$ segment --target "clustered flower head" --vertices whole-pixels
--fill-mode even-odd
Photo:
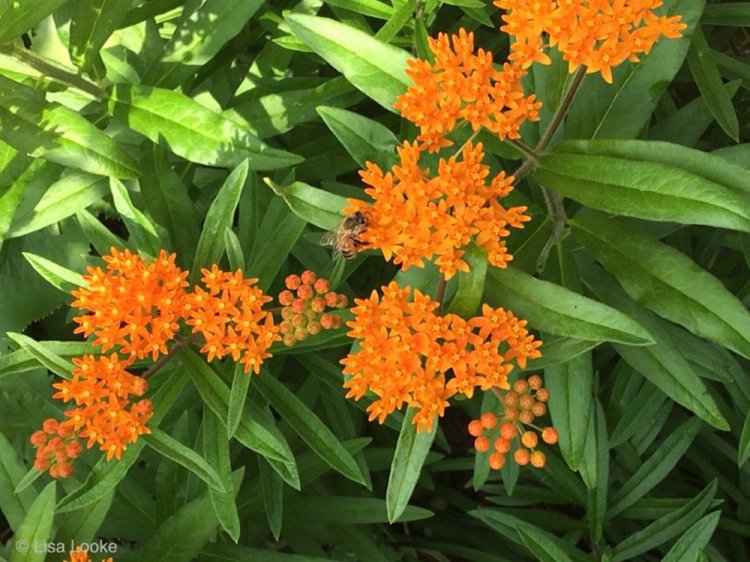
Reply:
[[[178,330],[178,321],[181,317],[186,299],[187,273],[174,264],[175,254],[169,256],[162,250],[158,258],[148,264],[139,256],[126,249],[121,252],[112,247],[110,255],[102,256],[107,265],[107,272],[98,267],[88,267],[88,275],[83,277],[85,286],[71,292],[76,299],[70,306],[91,312],[72,319],[80,325],[73,333],[83,333],[84,338],[94,334],[98,337],[93,343],[106,351],[119,346],[119,353],[142,359],[150,354],[155,361],[159,355],[167,352],[166,343],[173,339]]]
[[[87,550],[82,549],[79,547],[69,553],[70,558],[63,561],[64,562],[90,562]],[[108,557],[108,558],[101,560],[101,562],[113,562],[113,557]]]
[[[406,72],[413,83],[398,100],[394,107],[399,110],[404,118],[416,124],[420,129],[418,140],[433,152],[453,143],[445,137],[456,127],[459,121],[467,121],[475,132],[484,128],[494,133],[501,139],[520,139],[520,126],[527,120],[537,121],[541,103],[536,101],[535,95],[525,96],[520,81],[527,73],[518,62],[506,62],[500,71],[494,67],[492,54],[480,48],[474,53],[474,34],[461,28],[458,33],[450,37],[444,33],[440,33],[437,38],[429,38],[429,48],[434,56],[435,62],[419,59],[409,60]]]
[[[347,306],[348,302],[347,296],[330,291],[327,279],[319,278],[313,271],[307,270],[300,275],[293,274],[286,277],[285,282],[286,289],[279,294],[278,300],[282,306],[280,330],[285,345],[290,346],[306,339],[308,335],[315,335],[323,329],[340,328],[342,320],[340,316],[325,311],[329,308],[341,309]]]
[[[65,380],[52,385],[58,392],[52,396],[65,402],[74,401],[76,407],[64,412],[68,419],[59,425],[87,441],[87,448],[97,445],[106,453],[107,460],[114,458],[120,459],[128,444],[136,442],[139,436],[151,432],[145,425],[153,412],[152,402],[147,399],[133,401],[134,397],[141,397],[147,389],[146,379],[127,373],[126,368],[133,363],[132,357],[121,361],[115,353],[108,357],[88,355],[72,359],[76,366],[70,381]]]
[[[547,427],[541,430],[534,424],[535,419],[546,414],[546,403],[550,397],[549,391],[542,386],[543,382],[540,376],[533,375],[527,379],[520,379],[515,382],[512,389],[503,395],[504,412],[500,420],[494,412],[484,412],[479,419],[472,420],[468,425],[468,433],[475,438],[474,447],[479,453],[487,453],[492,445],[494,450],[489,457],[489,465],[494,470],[501,470],[506,462],[506,456],[513,447],[513,441],[518,440],[513,458],[520,467],[530,463],[533,467],[542,468],[546,463],[546,454],[537,448],[539,441],[539,433],[544,442],[551,445],[558,441],[558,431],[552,427]]]
[[[461,151],[461,159],[455,156],[440,160],[435,176],[420,167],[420,157],[425,148],[423,144],[406,142],[399,150],[400,164],[393,167],[392,171],[384,173],[379,166],[370,162],[360,174],[367,187],[365,191],[373,200],[372,204],[351,198],[346,213],[363,212],[367,217],[367,226],[360,238],[367,248],[380,248],[386,260],[392,259],[404,269],[414,265],[422,267],[425,260],[437,256],[435,262],[447,280],[458,271],[468,271],[468,266],[462,258],[465,246],[473,241],[487,251],[489,264],[503,268],[512,258],[503,239],[510,234],[508,227],[521,228],[530,218],[524,214],[526,207],[505,208],[499,200],[511,192],[514,178],[501,172],[488,181],[491,169],[483,162],[484,154],[482,144],[467,143]]]
[[[359,400],[369,391],[377,397],[367,409],[370,420],[377,419],[382,424],[390,413],[406,405],[417,409],[413,420],[419,431],[431,429],[436,416],[442,416],[451,396],[459,393],[471,398],[475,389],[509,388],[507,376],[512,369],[511,359],[524,368],[527,359],[539,357],[540,342],[526,332],[526,323],[505,310],[484,305],[480,316],[466,320],[454,314],[442,316],[437,313],[439,304],[417,290],[413,290],[413,298],[409,300],[411,288],[402,288],[394,282],[382,288],[382,298],[375,290],[368,299],[355,299],[354,320],[346,324],[352,329],[348,335],[359,340],[359,349],[342,360],[344,373],[352,377],[343,384],[349,391],[347,396]]]
[[[263,360],[271,356],[267,351],[273,342],[279,340],[278,329],[270,312],[263,309],[263,305],[272,300],[256,286],[257,278],[244,279],[241,270],[231,273],[221,271],[215,264],[210,270],[202,268],[202,280],[207,290],[198,286],[188,299],[186,310],[186,323],[191,326],[193,333],[199,333],[206,339],[201,351],[208,354],[208,361],[230,355],[234,360],[243,363],[246,374],[252,367],[254,373],[259,374]]]
[[[658,16],[652,11],[662,6],[662,0],[533,0],[495,0],[494,4],[507,12],[502,17],[504,24],[500,29],[515,38],[509,60],[525,69],[534,62],[549,64],[550,60],[543,49],[556,46],[568,63],[570,73],[585,65],[587,73],[600,73],[606,82],[612,83],[612,69],[627,60],[638,61],[638,54],[648,54],[660,37],[679,38],[686,27],[679,16]]]

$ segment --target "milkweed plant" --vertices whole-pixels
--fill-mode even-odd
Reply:
[[[639,561],[746,560],[750,526],[750,142],[750,5],[716,0],[202,0],[190,1],[24,0],[0,3],[0,504],[3,527],[0,559],[12,562],[241,561]]]

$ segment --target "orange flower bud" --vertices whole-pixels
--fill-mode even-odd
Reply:
[[[310,321],[307,326],[307,330],[309,334],[314,335],[320,333],[321,329],[321,327],[320,323],[315,321]]]
[[[519,404],[519,395],[514,392],[510,391],[504,396],[503,401],[506,407],[513,407]]]
[[[286,287],[291,290],[297,290],[301,286],[302,282],[298,275],[293,274],[286,277],[285,282]]]
[[[313,271],[309,270],[305,270],[301,275],[301,282],[307,285],[311,285],[316,282],[317,275],[316,277],[316,275]]]
[[[337,297],[334,307],[340,309],[346,307],[348,303],[348,299],[346,295],[340,294]]]
[[[481,415],[480,421],[482,426],[487,429],[492,429],[496,425],[498,420],[496,415],[491,412],[486,412]]]
[[[505,463],[505,456],[499,452],[495,452],[490,455],[489,462],[490,468],[494,470],[501,470]]]
[[[480,419],[476,419],[471,421],[468,425],[468,431],[471,436],[477,437],[483,434],[484,429]]]
[[[522,434],[521,441],[524,446],[530,449],[536,448],[538,442],[538,438],[536,433],[532,431],[527,431]]]
[[[527,382],[528,382],[530,388],[534,390],[537,390],[542,387],[543,382],[541,377],[538,375],[532,375],[532,376],[528,378]]]
[[[532,465],[537,468],[541,468],[545,466],[546,462],[546,455],[542,451],[536,450],[530,454],[530,461]]]
[[[531,395],[527,394],[520,397],[519,404],[522,409],[526,410],[530,410],[533,406],[535,402],[534,398]]]
[[[44,431],[40,430],[33,433],[30,438],[30,441],[33,446],[37,448],[46,444],[48,439],[47,435]]]
[[[307,300],[313,297],[314,293],[313,288],[309,285],[301,285],[297,291],[297,296],[301,299]]]
[[[308,335],[307,329],[303,328],[296,328],[294,332],[294,336],[297,341],[302,341],[306,339]]]
[[[62,462],[54,466],[57,468],[58,476],[63,479],[68,478],[72,475],[73,471],[73,467],[70,463]],[[51,474],[51,469],[50,472]]]
[[[316,280],[314,284],[314,289],[317,294],[326,294],[329,290],[329,282],[325,279],[319,278],[321,279]]]
[[[502,437],[500,437],[495,440],[494,447],[497,452],[502,453],[506,453],[510,451],[511,447],[511,441]]]
[[[535,402],[531,409],[531,411],[534,415],[536,417],[540,417],[545,415],[547,409],[545,404],[541,402]]]
[[[292,332],[290,332],[285,334],[282,341],[287,347],[289,347],[293,346],[296,342],[297,341]]]
[[[481,453],[487,452],[490,447],[490,442],[487,437],[482,435],[476,438],[474,442],[474,446],[477,451]]]
[[[528,410],[525,410],[520,412],[518,419],[520,422],[527,425],[533,423],[533,422],[535,418],[532,412]]]
[[[514,408],[506,408],[506,409],[504,413],[504,418],[509,421],[512,421],[518,419],[519,415],[519,413],[518,409]]]
[[[520,395],[527,393],[529,389],[529,385],[527,381],[523,379],[518,379],[513,385],[514,391]]]
[[[334,324],[334,317],[331,313],[327,313],[322,315],[320,321],[321,325],[324,329],[328,329],[333,328]]]
[[[559,438],[559,434],[557,430],[553,427],[548,427],[543,430],[542,435],[542,440],[546,443],[551,445],[556,444]]]
[[[325,311],[326,305],[325,299],[320,297],[315,297],[312,301],[310,305],[312,310],[317,313],[321,313]]]
[[[288,290],[285,290],[279,293],[278,299],[280,304],[284,306],[290,306],[294,300],[294,296],[292,292]]]
[[[524,466],[528,464],[530,460],[530,452],[526,449],[517,449],[514,454],[514,459],[516,463],[520,466]]]
[[[294,300],[291,306],[292,311],[298,314],[304,313],[307,308],[307,302],[303,299],[299,298]]]
[[[518,431],[514,423],[507,422],[502,424],[500,428],[501,436],[505,439],[510,440],[514,439],[517,435]]]
[[[58,429],[58,421],[52,418],[44,420],[42,428],[44,432],[51,435],[56,434]]]
[[[540,389],[536,391],[536,399],[541,402],[546,402],[549,400],[550,396],[549,390],[546,388],[540,388]]]

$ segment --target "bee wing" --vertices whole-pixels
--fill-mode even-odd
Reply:
[[[338,229],[334,229],[327,232],[323,235],[320,241],[320,246],[336,246],[338,237]]]

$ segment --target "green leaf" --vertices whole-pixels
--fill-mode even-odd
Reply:
[[[24,33],[28,31],[51,14],[59,7],[63,5],[67,0],[24,0],[23,2],[19,1],[9,1],[3,2],[0,6],[0,21],[2,21],[2,27],[0,27],[0,44],[9,42],[18,38]]]
[[[138,168],[134,161],[121,150],[110,137],[74,111],[57,103],[48,103],[42,94],[31,88],[0,75],[0,137],[20,152],[94,174],[119,178],[132,178],[138,176]]]
[[[544,337],[544,354],[539,358],[528,360],[524,372],[538,371],[557,364],[567,362],[596,347],[600,343],[595,341],[582,340],[575,338],[561,337],[551,338]]]
[[[667,399],[667,395],[663,392],[656,389],[654,385],[646,381],[635,396],[628,402],[628,406],[624,411],[613,431],[610,440],[610,444],[614,449],[632,437],[647,432],[653,425],[654,417]]]
[[[70,28],[69,52],[72,60],[82,73],[88,72],[99,59],[99,52],[107,40],[118,27],[129,10],[132,3],[132,0],[75,0]]]
[[[110,97],[109,110],[113,116],[156,143],[165,142],[174,153],[190,161],[211,166],[234,168],[247,159],[251,170],[267,170],[290,167],[301,162],[301,158],[288,152],[270,147],[242,127],[179,92],[139,85],[115,84]]]
[[[639,531],[635,532],[618,544],[613,550],[612,562],[618,562],[632,559],[666,542],[686,530],[702,516],[710,506],[717,489],[717,482],[715,478],[709,485],[682,507],[660,518]]]
[[[666,0],[658,12],[660,16],[681,16],[681,21],[688,25],[681,39],[661,39],[647,55],[641,56],[639,62],[622,64],[613,71],[613,84],[607,84],[597,74],[586,79],[583,87],[578,93],[566,120],[565,132],[568,138],[613,138],[624,139],[637,137],[648,122],[668,86],[681,68],[689,47],[691,31],[695,29],[705,4],[705,0]]]
[[[750,458],[750,413],[749,411],[742,426],[738,450],[738,466],[742,467],[746,461]]]
[[[314,412],[283,384],[266,371],[262,371],[255,385],[271,405],[311,448],[315,452],[334,469],[349,479],[360,484],[364,485],[365,479],[356,461],[331,431]]]
[[[224,233],[227,228],[231,228],[242,190],[247,179],[248,171],[248,160],[245,160],[234,169],[228,177],[214,199],[206,215],[196,252],[192,270],[193,280],[196,281],[201,277],[200,268],[210,268],[211,264],[219,263],[225,252]]]
[[[316,109],[325,123],[360,167],[364,168],[367,161],[377,163],[384,167],[390,167],[394,162],[394,156],[398,140],[390,130],[379,122],[350,111],[332,107],[320,106]]]
[[[206,463],[214,469],[225,491],[221,491],[209,486],[209,497],[219,523],[235,543],[239,541],[240,531],[240,523],[235,498],[236,492],[233,488],[230,453],[226,433],[216,415],[209,409],[205,407],[203,422],[203,447]]]
[[[61,542],[69,544],[73,543],[78,545],[86,543],[91,543],[97,535],[97,532],[102,525],[111,507],[116,489],[112,489],[96,502],[83,507],[75,511],[66,513],[55,535],[56,542]]]
[[[699,150],[666,142],[622,139],[624,140],[567,141],[555,147],[555,153],[565,153],[615,157],[633,161],[659,163],[674,169],[680,169],[714,184],[718,184],[740,195],[750,196],[750,169],[730,162],[719,154],[712,154]]]
[[[313,521],[321,523],[335,523],[348,525],[357,524],[371,524],[388,522],[385,501],[377,498],[371,498],[351,496],[310,496],[306,497],[292,496],[285,503],[285,516],[301,520],[306,523]],[[423,508],[412,506],[407,506],[399,521],[404,523],[432,517],[432,512]]]
[[[207,463],[199,454],[179,442],[166,433],[158,429],[153,429],[149,435],[145,435],[141,437],[146,443],[162,456],[171,460],[184,467],[204,481],[208,486],[214,489],[218,492],[226,492],[221,479],[212,466]]]
[[[44,562],[46,555],[43,548],[38,548],[37,545],[43,545],[49,543],[52,536],[52,528],[55,512],[56,490],[57,483],[53,481],[48,484],[32,503],[24,520],[16,532],[14,539],[14,546],[10,555],[10,562]]]
[[[689,560],[695,560],[700,550],[707,545],[721,517],[721,511],[716,511],[704,517],[691,526],[673,546],[662,559],[662,562],[681,562]]]
[[[750,198],[735,193],[728,188],[678,167],[655,162],[645,162],[605,155],[560,153],[553,152],[540,158],[536,176],[542,185],[589,207],[612,213],[651,220],[675,222],[685,224],[698,224],[750,232]]]
[[[250,277],[259,278],[259,286],[262,290],[267,291],[278,273],[287,261],[290,253],[305,229],[306,223],[295,214],[289,213],[276,227],[273,231],[260,230],[266,236],[256,239],[257,244],[253,247],[246,274]]]
[[[68,217],[96,202],[109,193],[106,181],[101,177],[76,170],[72,170],[48,188],[33,209],[26,213],[14,215],[13,223],[7,234],[7,238],[17,237],[43,229]]]
[[[110,187],[114,204],[131,237],[133,244],[144,252],[152,256],[157,256],[162,245],[155,226],[147,216],[134,205],[126,186],[117,179],[110,178]]]
[[[612,495],[611,506],[607,513],[607,518],[613,518],[646,494],[667,476],[687,450],[696,436],[702,425],[701,420],[695,417],[691,417],[669,435],[653,453],[636,471],[619,490]]]
[[[560,546],[545,533],[539,529],[530,525],[518,526],[518,533],[522,542],[531,553],[541,562],[572,562],[572,560],[560,547]]]
[[[307,554],[300,555],[296,554],[289,554],[264,548],[253,548],[241,545],[210,543],[201,553],[201,560],[205,562],[220,562],[239,561],[266,562],[330,562],[330,557],[325,557],[311,556]]]
[[[446,311],[466,318],[474,315],[479,309],[484,291],[487,272],[487,258],[486,251],[472,243],[465,248],[464,260],[469,265],[470,271],[466,272],[459,271],[457,275],[458,282],[456,291]]]
[[[405,72],[406,62],[410,57],[407,52],[382,42],[366,33],[342,23],[331,19],[296,13],[286,14],[285,20],[292,32],[350,81],[357,88],[389,111],[394,111],[393,106],[398,95],[402,94],[411,83]]]
[[[247,412],[241,416],[240,422],[235,433],[235,438],[248,448],[264,456],[285,481],[295,489],[299,489],[299,478],[294,457],[287,442],[274,426],[267,423],[261,418]],[[207,406],[217,415],[221,422],[225,423],[229,400],[229,389],[203,358],[190,349],[184,348],[179,355],[187,371]]]
[[[597,541],[601,540],[604,528],[609,487],[609,473],[610,445],[607,434],[607,424],[604,410],[598,398],[592,405],[590,419],[593,419],[588,431],[584,457],[580,470],[581,475],[588,489],[587,516],[592,537]]]
[[[750,26],[750,5],[743,2],[736,2],[732,3],[714,4],[706,6],[701,19],[701,23],[705,25],[714,25],[737,26],[745,27]]]
[[[612,308],[555,284],[535,278],[510,266],[504,269],[491,268],[485,288],[485,298],[487,303],[493,306],[503,306],[528,321],[534,328],[553,334],[595,341],[611,341],[620,342],[630,345],[650,345],[653,341],[647,331],[633,320]]]
[[[412,422],[416,409],[410,408],[404,418],[391,465],[386,495],[386,505],[389,523],[394,523],[400,518],[406,508],[415,488],[425,461],[437,433],[437,419],[433,424],[432,428],[428,431],[417,432],[417,427]]]
[[[15,490],[23,480],[27,470],[18,454],[13,446],[1,432],[0,434],[0,508],[11,529],[17,531],[20,527],[30,509],[36,494],[34,489],[27,489],[20,493]]]
[[[38,342],[23,334],[12,332],[5,334],[14,341],[23,349],[27,352],[41,365],[50,371],[69,381],[72,377],[72,373],[74,366],[71,362],[67,361],[45,347],[45,344]]]
[[[307,222],[325,230],[331,230],[338,227],[345,218],[339,211],[348,205],[346,198],[314,187],[302,182],[295,182],[285,187],[274,182],[269,178],[263,178],[264,182],[278,195],[282,197],[293,213]]]
[[[269,526],[275,540],[279,541],[282,527],[283,505],[283,483],[276,473],[271,470],[268,464],[262,457],[258,457],[258,463],[263,495],[263,501],[264,509]]]
[[[229,401],[227,415],[227,437],[230,438],[235,435],[243,414],[251,378],[248,374],[244,373],[242,363],[236,363],[234,368],[232,385],[229,396]]]
[[[638,348],[614,344],[616,349],[623,359],[674,401],[686,407],[708,423],[721,430],[729,430],[729,425],[702,381],[684,358],[680,350],[675,348],[671,339],[663,326],[668,324],[654,314],[634,302],[611,277],[598,266],[580,259],[580,268],[586,283],[595,294],[611,305],[626,313],[646,328],[655,340],[655,345]]]
[[[715,61],[712,56],[711,50],[699,25],[694,30],[687,59],[689,67],[699,90],[708,108],[726,134],[736,142],[739,142],[739,125],[737,117],[732,101],[725,88]]]
[[[554,398],[549,404],[552,423],[559,433],[559,447],[565,461],[572,470],[578,470],[583,459],[593,395],[594,377],[591,353],[585,353],[566,363],[548,366],[545,370],[545,384]]]
[[[570,221],[575,237],[588,248],[600,263],[617,278],[631,298],[647,306],[661,316],[682,325],[695,334],[725,346],[750,359],[750,315],[742,303],[724,287],[722,283],[679,251],[614,219],[584,208]]]
[[[385,3],[378,0],[325,0],[326,4],[336,7],[343,8],[359,13],[363,15],[386,20],[393,14],[393,8]]]
[[[42,278],[53,286],[66,293],[83,285],[83,277],[78,273],[68,269],[40,256],[31,253],[23,252],[23,256],[27,261]]]

